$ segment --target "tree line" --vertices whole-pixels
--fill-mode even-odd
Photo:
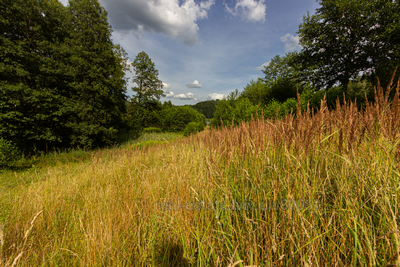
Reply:
[[[131,89],[136,93],[127,103],[127,119],[130,130],[135,133],[139,133],[145,128],[159,128],[160,131],[168,131],[172,132],[183,131],[190,133],[204,129],[205,123],[205,116],[189,106],[176,106],[172,105],[171,101],[166,101],[162,104],[160,100],[165,95],[162,89],[163,85],[162,81],[158,78],[159,73],[150,57],[142,50],[136,57],[132,64],[134,75],[133,82],[137,85]],[[188,125],[191,129],[185,129]]]

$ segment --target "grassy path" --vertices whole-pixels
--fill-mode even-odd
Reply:
[[[30,158],[30,159],[19,162],[15,170],[0,170],[0,224],[4,224],[10,211],[13,198],[19,191],[33,183],[39,181],[41,176],[40,173],[45,172],[47,169],[56,167],[61,169],[74,164],[80,164],[86,162],[90,162],[95,155],[98,155],[99,151],[72,150],[68,152],[55,152],[45,155]],[[111,149],[110,151],[116,151],[122,149],[139,147],[146,147],[160,143],[163,143],[182,138],[182,133],[143,133],[138,139],[128,141],[121,145]],[[106,153],[107,149],[99,153]]]

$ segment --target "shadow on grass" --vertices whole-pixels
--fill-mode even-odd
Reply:
[[[164,242],[158,250],[157,252],[156,263],[157,266],[170,267],[180,266],[181,267],[190,267],[195,265],[191,264],[184,256],[184,251],[182,245],[174,243],[170,243]]]

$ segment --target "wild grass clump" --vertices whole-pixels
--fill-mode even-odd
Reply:
[[[400,113],[399,84],[397,84],[395,98],[391,103],[388,96],[393,87],[376,89],[374,103],[367,103],[364,111],[359,111],[354,103],[337,104],[336,110],[329,110],[323,100],[317,113],[310,111],[287,116],[278,120],[255,118],[249,123],[242,123],[237,127],[224,127],[220,130],[210,129],[184,139],[144,148],[123,147],[94,154],[90,161],[80,164],[51,167],[44,171],[30,174],[41,179],[22,189],[14,198],[12,209],[5,226],[5,242],[1,252],[3,265],[36,266],[321,266],[398,266],[400,209]]]

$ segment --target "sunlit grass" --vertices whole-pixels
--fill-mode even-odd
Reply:
[[[148,141],[153,141],[151,140],[158,141],[167,141],[177,139],[183,136],[183,133],[167,132],[163,132],[161,133],[142,133],[138,139],[129,141],[128,143],[129,145],[133,144],[142,143]]]
[[[89,160],[79,163],[65,163],[15,174],[17,179],[23,178],[36,181],[21,187],[14,196],[5,228],[5,243],[2,249],[2,264],[8,266],[15,262],[20,266],[345,266],[385,266],[396,263],[399,251],[400,171],[400,119],[399,94],[390,107],[384,95],[378,92],[376,104],[367,106],[365,113],[359,113],[353,105],[346,104],[334,111],[327,110],[322,102],[320,113],[313,115],[289,116],[279,120],[256,120],[232,129],[208,130],[187,138],[151,141],[151,136],[142,137],[141,146],[133,143],[111,149],[93,152]]]

